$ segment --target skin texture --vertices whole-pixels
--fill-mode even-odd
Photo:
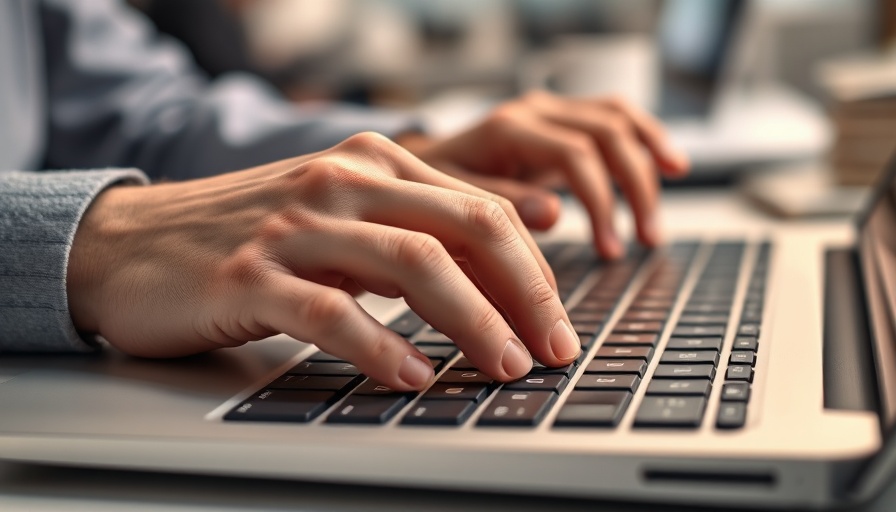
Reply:
[[[545,228],[556,222],[560,201],[540,185],[564,182],[582,199],[593,219],[596,245],[606,257],[619,257],[623,250],[612,227],[611,175],[634,206],[640,240],[652,245],[659,241],[654,217],[658,192],[655,164],[672,176],[683,173],[687,162],[669,147],[656,121],[618,101],[573,102],[538,92],[502,106],[479,125],[450,139],[435,142],[412,134],[399,140],[406,148],[371,132],[357,135],[328,150],[212,178],[144,187],[112,187],[94,201],[79,225],[70,254],[67,285],[71,315],[79,331],[100,334],[118,349],[140,357],[173,357],[242,344],[282,332],[353,362],[363,373],[396,390],[422,389],[434,376],[429,361],[410,344],[365,313],[351,295],[364,290],[388,297],[402,297],[428,323],[451,338],[482,371],[503,382],[519,378],[531,369],[532,357],[549,366],[565,365],[579,355],[579,341],[556,294],[555,278],[526,228]]]

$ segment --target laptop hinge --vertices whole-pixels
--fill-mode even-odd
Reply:
[[[873,352],[868,325],[868,318],[856,251],[851,248],[826,250],[825,257],[824,324],[823,349],[823,381],[824,405],[825,409],[879,411],[879,398]]]

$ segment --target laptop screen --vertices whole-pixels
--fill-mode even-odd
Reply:
[[[879,184],[869,207],[859,220],[859,250],[872,331],[875,339],[875,355],[877,362],[882,401],[884,426],[890,428],[896,426],[896,345],[896,163],[891,163],[891,167]]]

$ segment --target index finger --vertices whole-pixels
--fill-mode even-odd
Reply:
[[[612,98],[598,101],[603,105],[627,117],[637,135],[660,165],[661,172],[671,177],[684,176],[687,172],[690,164],[687,155],[675,147],[660,122],[649,113],[624,100],[616,98]]]

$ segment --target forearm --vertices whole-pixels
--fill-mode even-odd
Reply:
[[[79,336],[71,320],[66,289],[68,260],[71,246],[79,221],[93,199],[104,189],[114,184],[124,182],[140,183],[146,181],[145,175],[135,170],[105,170],[68,172],[26,172],[8,171],[0,172],[0,351],[89,351],[91,341]]]

